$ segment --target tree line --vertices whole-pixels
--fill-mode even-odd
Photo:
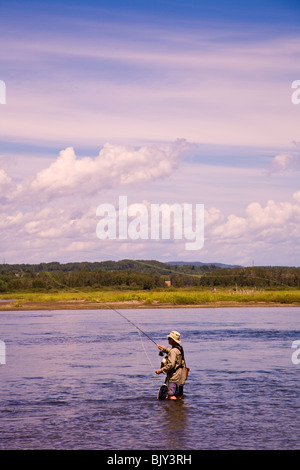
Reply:
[[[7,293],[19,291],[38,290],[46,291],[55,290],[116,288],[123,289],[145,289],[170,288],[166,282],[170,280],[171,288],[201,288],[205,287],[209,288],[226,287],[235,288],[239,287],[264,288],[274,288],[283,289],[287,287],[300,288],[300,268],[294,267],[231,267],[221,268],[215,265],[180,265],[164,263],[152,260],[122,260],[120,261],[88,262],[69,263],[63,264],[57,262],[34,264],[0,264],[0,292]]]

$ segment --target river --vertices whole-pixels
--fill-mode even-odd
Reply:
[[[147,337],[113,310],[18,311],[0,313],[0,338],[5,346],[5,364],[1,364],[0,449],[99,449],[191,450],[258,449],[300,449],[299,411],[300,407],[300,392],[299,383],[300,365],[292,361],[292,343],[300,339],[299,317],[300,308],[296,307],[245,307],[227,308],[128,309],[120,311],[157,343],[167,345],[167,335],[172,329],[180,332],[190,374],[184,388],[184,399],[176,402],[157,400],[157,392],[164,378],[153,373],[161,364],[158,349]]]

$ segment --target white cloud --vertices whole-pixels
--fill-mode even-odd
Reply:
[[[97,157],[77,157],[73,148],[69,147],[62,151],[58,157],[37,173],[17,184],[2,170],[0,174],[0,188],[8,187],[9,191],[1,191],[5,196],[10,195],[10,200],[4,204],[0,216],[1,250],[7,262],[38,262],[43,260],[114,259],[124,257],[124,249],[127,257],[155,258],[165,260],[194,257],[192,260],[242,263],[253,254],[260,253],[260,260],[272,255],[275,264],[300,264],[295,259],[300,236],[300,190],[293,193],[293,200],[285,199],[286,193],[277,194],[277,200],[263,198],[267,192],[264,185],[257,182],[258,173],[231,169],[218,170],[205,166],[190,164],[189,169],[184,165],[178,166],[180,171],[174,172],[182,156],[190,146],[185,140],[179,140],[169,145],[146,146],[137,148],[105,144]],[[141,202],[145,204],[158,203],[203,202],[205,207],[205,239],[204,248],[198,252],[187,253],[184,248],[185,240],[130,241],[125,245],[123,240],[109,240],[102,242],[96,236],[96,229],[99,219],[96,214],[96,207],[101,202],[118,202],[114,199],[124,191],[128,192],[128,204]],[[228,214],[226,187],[242,197],[238,205],[229,204],[232,212]],[[253,191],[246,190],[250,175],[262,190],[252,199]],[[167,182],[154,184],[155,180],[171,176]],[[134,183],[141,183],[139,189]],[[242,200],[253,201],[244,204]],[[15,191],[10,191],[14,183]],[[217,191],[217,197],[211,197]]]
[[[274,158],[272,161],[271,166],[271,172],[282,171],[286,170],[290,165],[292,161],[292,155],[290,154],[283,154],[275,157]]]
[[[214,207],[212,208],[207,209],[209,210],[204,209],[205,227],[207,228],[222,222],[224,219],[224,217],[219,209],[218,209]]]
[[[265,207],[260,204],[255,202],[247,205],[245,218],[231,214],[227,218],[225,223],[212,228],[207,237],[211,235],[215,241],[221,242],[225,240],[240,239],[241,244],[247,245],[259,240],[263,240],[267,242],[285,241],[291,244],[299,242],[300,234],[300,191],[296,191],[293,196],[296,203],[284,202],[277,203],[272,200],[268,201]]]
[[[59,156],[49,167],[38,172],[29,184],[19,186],[19,195],[25,191],[30,193],[37,194],[43,199],[80,194],[92,194],[117,185],[125,186],[131,184],[138,184],[169,176],[175,169],[185,151],[189,148],[189,144],[183,139],[178,139],[173,145],[167,145],[145,146],[137,149],[120,146],[105,144],[96,158],[87,157],[77,158],[73,148],[69,147],[60,152]]]
[[[277,202],[270,200],[264,205],[254,202],[248,205],[243,216],[231,214],[227,217],[218,209],[213,207],[205,210],[205,237],[204,248],[197,252],[187,252],[184,248],[185,240],[121,240],[99,240],[96,235],[96,227],[99,220],[94,207],[90,207],[85,211],[79,210],[75,204],[63,206],[59,209],[54,205],[50,207],[37,207],[32,211],[19,210],[3,212],[0,218],[0,225],[3,255],[7,262],[34,262],[58,260],[64,262],[77,260],[120,259],[124,257],[169,260],[194,260],[213,262],[223,262],[248,264],[254,256],[258,264],[289,264],[299,265],[298,250],[300,235],[300,190],[294,193],[292,202]]]
[[[6,173],[3,169],[0,169],[0,197],[2,198],[6,198],[7,194],[10,189],[12,185],[12,181],[11,179]]]
[[[288,153],[281,154],[274,157],[271,163],[269,171],[270,174],[275,173],[282,173],[288,171],[300,171],[300,158],[299,143],[293,142],[296,147],[296,151]]]
[[[293,197],[297,202],[298,203],[300,204],[300,191],[298,191],[294,193],[293,196]]]

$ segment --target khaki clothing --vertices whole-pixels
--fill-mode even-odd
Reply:
[[[164,347],[163,351],[168,353],[167,361],[166,365],[161,368],[161,372],[167,374],[167,378],[169,382],[172,382],[182,386],[184,385],[186,378],[185,370],[182,366],[182,355],[180,349],[176,347],[168,348],[170,347]]]

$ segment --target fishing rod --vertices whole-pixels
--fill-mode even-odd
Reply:
[[[158,346],[156,342],[146,333],[143,330],[130,320],[123,314],[114,308],[109,305],[106,304],[109,308],[118,314],[126,320],[131,324],[143,334],[152,342],[157,346]]]
[[[143,343],[142,338],[140,334],[141,333],[144,335],[152,342],[157,346],[159,345],[146,333],[143,330],[130,320],[123,314],[114,308],[109,305],[106,304],[108,308],[112,310],[123,318],[137,329],[139,334],[140,338],[143,348],[145,354],[152,368],[154,369],[154,367],[148,355]],[[159,355],[161,356],[165,355],[163,351],[159,351]]]
[[[146,333],[143,330],[130,320],[123,314],[107,303],[105,303],[106,306],[113,311],[118,314],[122,317],[132,325],[143,334],[152,342],[157,346],[159,345]],[[57,284],[61,286],[66,287],[66,285],[60,282],[53,278],[49,272],[47,272],[47,275]],[[80,290],[77,291],[81,292]]]

